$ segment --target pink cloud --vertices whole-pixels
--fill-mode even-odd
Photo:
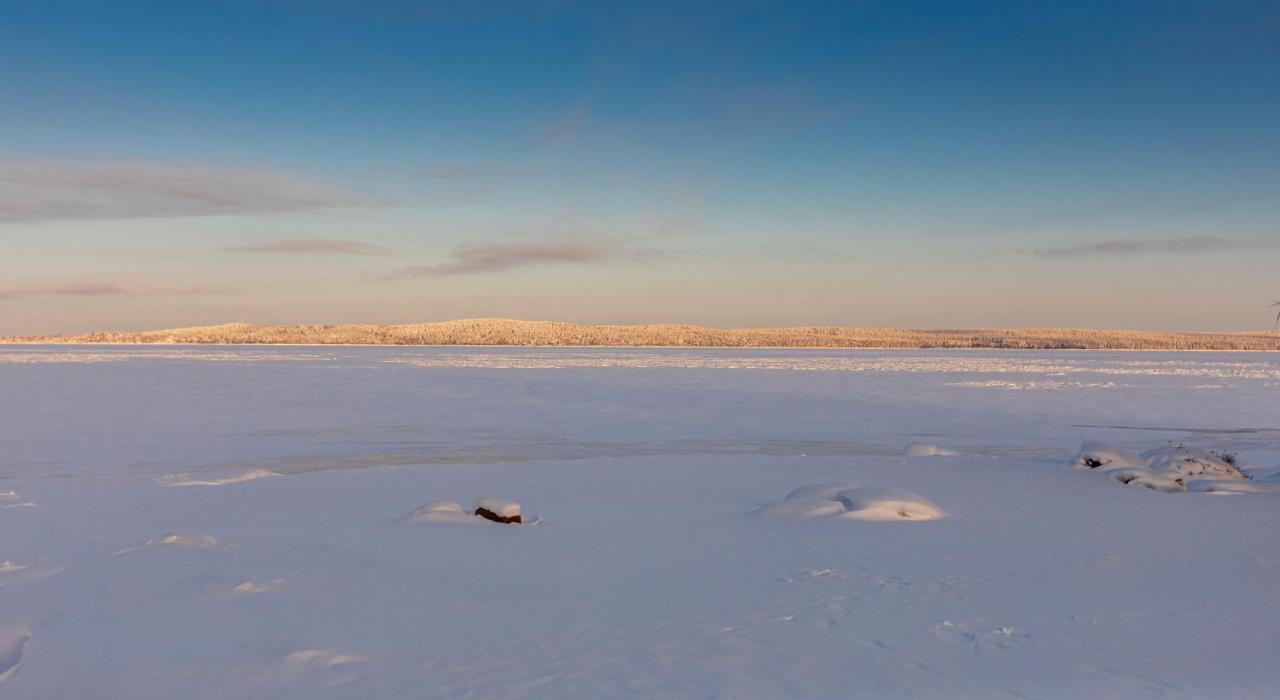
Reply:
[[[621,254],[617,245],[603,242],[569,242],[544,244],[512,244],[490,243],[466,244],[456,248],[450,260],[436,265],[418,265],[403,267],[391,273],[390,277],[422,277],[452,275],[495,271],[542,263],[566,263],[579,264],[601,261],[617,257]]]

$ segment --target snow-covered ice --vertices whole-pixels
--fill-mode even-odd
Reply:
[[[543,349],[479,348],[0,347],[0,696],[5,698],[794,697],[1269,697],[1279,685],[1280,475],[1280,355],[1260,353]],[[507,527],[478,518],[463,506],[496,494],[544,517],[539,528]],[[913,523],[900,513],[923,502],[946,515]],[[877,512],[903,524],[846,519]],[[435,526],[455,519],[478,527]]]

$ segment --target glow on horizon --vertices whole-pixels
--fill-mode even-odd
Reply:
[[[1086,3],[1063,7],[974,3],[959,7],[881,3],[602,5],[552,2],[522,9],[384,2],[355,6],[274,2],[252,7],[193,1],[97,7],[57,1],[0,9],[0,240],[0,335],[207,325],[219,323],[405,323],[477,316],[624,323],[684,322],[715,326],[1080,327],[1180,330],[1267,329],[1280,253],[1280,93],[1280,9],[1193,3]]]

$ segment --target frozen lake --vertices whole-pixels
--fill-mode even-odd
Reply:
[[[1269,696],[1279,684],[1280,494],[1269,492],[1280,463],[1280,354],[1260,353],[442,348],[384,347],[0,346],[0,693],[7,697],[526,697],[1143,696]],[[1161,493],[1070,465],[1083,441],[1100,441],[1135,452],[1180,443],[1233,455],[1259,493]],[[765,519],[754,512],[801,486],[826,482],[907,489],[935,503],[947,516],[927,523]],[[488,497],[518,500],[537,526],[414,524],[401,519],[425,502]],[[954,456],[905,456],[905,445],[935,443]]]

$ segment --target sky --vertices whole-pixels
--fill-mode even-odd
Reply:
[[[1280,288],[1280,6],[1274,2],[857,2],[453,2],[274,0],[68,2],[0,0],[0,335],[165,328],[223,323],[410,323],[484,316],[603,323],[691,323],[716,326],[1072,327],[1241,331],[1271,327]]]

